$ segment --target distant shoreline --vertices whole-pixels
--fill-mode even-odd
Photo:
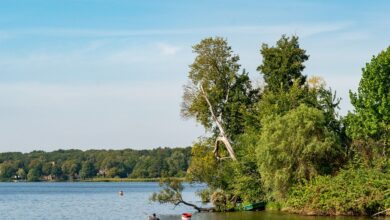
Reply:
[[[52,183],[59,182],[160,182],[160,180],[165,179],[167,178],[88,178],[90,179],[79,180],[81,179],[74,180],[70,180],[60,181],[62,180],[54,181],[49,181],[45,180],[39,181],[32,181],[18,180],[0,181],[1,182],[30,182],[28,183],[35,182],[54,182]],[[169,178],[178,180],[185,181],[185,178],[181,177],[169,177]]]
[[[167,178],[90,178],[92,179],[80,180],[76,181],[79,182],[160,182],[160,180],[165,179]],[[184,181],[186,179],[184,178],[174,177],[170,177],[171,179],[175,179]]]

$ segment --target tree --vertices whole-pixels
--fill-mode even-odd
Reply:
[[[357,93],[350,92],[351,103],[356,108],[352,114],[351,111],[347,117],[348,126],[346,131],[351,138],[373,142],[367,150],[369,155],[375,152],[385,157],[389,156],[390,149],[389,145],[390,141],[390,47],[389,47],[372,58],[370,63],[367,63],[365,67],[362,71],[362,76]]]
[[[35,182],[40,180],[41,173],[37,168],[33,168],[31,169],[30,169],[27,175],[27,180],[31,182]]]
[[[184,88],[184,92],[181,112],[183,117],[187,118],[193,117],[207,129],[211,130],[217,138],[215,144],[215,155],[219,158],[218,151],[219,143],[222,142],[225,146],[231,158],[236,161],[235,152],[231,145],[232,138],[237,135],[243,132],[244,117],[244,113],[252,103],[254,95],[248,75],[245,71],[239,73],[240,68],[238,55],[234,55],[231,48],[224,39],[217,37],[215,38],[206,38],[193,47],[193,52],[197,54],[194,62],[190,65],[189,82]]]
[[[282,116],[272,115],[262,120],[263,128],[258,141],[256,152],[258,159],[258,165],[262,180],[266,189],[271,190],[274,198],[279,199],[283,198],[288,190],[293,184],[300,183],[313,177],[319,174],[331,174],[339,167],[338,160],[342,152],[337,134],[327,128],[324,114],[320,110],[302,105],[295,109],[290,111]]]
[[[50,174],[56,179],[60,179],[62,177],[63,173],[61,167],[57,164],[53,165],[53,166],[51,170],[51,173]]]
[[[80,172],[80,176],[82,179],[89,178],[90,178],[96,175],[96,171],[94,165],[91,161],[86,161],[84,162],[83,162]]]
[[[170,177],[177,176],[183,176],[183,171],[187,170],[188,166],[188,160],[183,152],[177,151],[176,151],[172,153],[172,155],[168,158],[167,159],[167,163],[169,168],[169,172],[168,172]]]
[[[42,167],[42,175],[46,175],[47,176],[51,174],[52,173],[53,163],[54,162],[47,162],[43,164]]]
[[[301,49],[298,42],[299,38],[297,36],[287,37],[283,35],[280,40],[277,41],[276,46],[270,47],[266,44],[262,45],[260,52],[263,58],[263,63],[256,69],[262,74],[263,74],[266,85],[266,89],[274,92],[283,91],[287,91],[293,85],[294,81],[299,81],[301,85],[305,84],[306,78],[307,77],[301,74],[305,67],[303,63],[309,58],[305,50]]]
[[[63,162],[61,168],[63,174],[67,176],[68,179],[73,180],[73,179],[78,172],[79,172],[80,168],[80,164],[73,160],[67,160]]]
[[[19,168],[17,172],[17,175],[18,179],[25,179],[26,177],[26,173],[24,169],[23,168]]]
[[[0,178],[4,178],[5,179],[10,178],[15,174],[18,169],[12,161],[8,161],[1,164],[0,165]]]

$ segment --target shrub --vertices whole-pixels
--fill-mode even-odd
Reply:
[[[377,169],[359,168],[348,168],[340,171],[338,175],[333,177],[327,176],[319,176],[303,184],[297,185],[290,190],[288,199],[285,204],[285,210],[301,214],[322,215],[371,215],[390,207],[390,177],[389,173],[384,173]]]

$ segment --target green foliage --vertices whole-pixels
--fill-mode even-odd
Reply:
[[[234,209],[237,203],[242,200],[249,201],[254,201],[261,200],[262,190],[260,183],[259,176],[257,169],[247,165],[251,163],[256,167],[256,163],[249,161],[245,162],[240,160],[240,162],[229,160],[218,161],[215,157],[209,145],[208,140],[196,143],[193,147],[191,161],[187,174],[187,180],[190,182],[199,182],[206,183],[209,188],[198,193],[204,202],[210,202],[213,204],[216,211],[228,211]]]
[[[265,201],[265,194],[260,173],[258,171],[257,161],[256,154],[256,144],[258,140],[256,135],[249,131],[239,137],[236,143],[237,148],[236,148],[239,161],[233,164],[233,174],[234,178],[231,180],[230,187],[230,191],[244,203],[253,203]]]
[[[66,179],[72,180],[74,179],[76,174],[78,173],[81,168],[81,164],[77,162],[74,160],[66,160],[62,163],[61,168],[63,175],[65,175]]]
[[[196,195],[200,197],[203,204],[205,204],[210,203],[211,193],[212,195],[212,190],[209,188],[203,188],[205,189],[198,190],[196,193]]]
[[[17,165],[11,161],[8,161],[1,164],[0,165],[0,179],[10,179],[15,173],[18,169]]]
[[[191,182],[203,182],[208,184],[212,186],[218,186],[217,178],[216,173],[216,168],[218,165],[211,148],[208,142],[198,142],[193,145],[191,153],[191,161],[189,167],[187,171],[187,179]]]
[[[24,169],[23,168],[19,168],[16,174],[18,179],[26,179],[26,175],[27,175]]]
[[[295,81],[288,92],[278,92],[266,91],[263,95],[261,100],[257,104],[257,109],[256,116],[259,122],[264,118],[270,115],[282,115],[293,109],[298,108],[302,103],[308,104],[312,103],[307,87],[302,87],[299,81]]]
[[[230,211],[234,210],[234,209],[236,206],[235,198],[236,198],[233,194],[220,189],[216,189],[218,190],[214,190],[210,197],[210,200],[214,207],[215,211],[223,212]]]
[[[22,177],[16,177],[21,176],[19,171],[24,170],[27,174],[33,169],[30,180],[52,180],[56,181],[67,180],[76,180],[80,178],[91,178],[96,177],[105,178],[114,177],[125,178],[129,177],[138,178],[153,178],[173,176],[180,177],[184,177],[186,171],[189,163],[191,150],[190,148],[159,148],[151,150],[140,150],[138,151],[129,149],[121,150],[90,150],[86,151],[76,150],[59,150],[51,152],[36,151],[29,153],[0,153],[0,181],[9,181],[12,179],[28,179],[26,174]],[[90,163],[86,167],[86,161]]]
[[[367,157],[371,154],[385,156],[390,154],[390,149],[389,145],[390,141],[390,46],[388,48],[372,58],[370,63],[367,63],[363,71],[362,78],[359,84],[357,93],[350,92],[351,103],[355,107],[355,111],[347,116],[346,121],[348,125],[347,130],[347,134],[352,138],[356,140],[362,140],[366,142],[371,142],[370,146],[365,146]]]
[[[338,175],[333,177],[329,176],[318,176],[308,182],[296,186],[291,189],[286,204],[286,210],[299,213],[323,215],[371,215],[390,207],[390,177],[389,173],[384,173],[376,169],[358,168],[349,167],[351,168],[341,170]]]
[[[306,55],[306,51],[300,48],[297,36],[287,37],[283,35],[280,40],[277,41],[276,46],[270,48],[267,44],[263,44],[260,52],[263,58],[263,63],[256,69],[264,75],[264,79],[266,83],[266,89],[273,92],[288,91],[295,81],[299,81],[302,86],[305,83],[306,77],[302,75],[302,71],[303,71],[305,67],[303,63],[310,57]]]
[[[161,191],[157,193],[153,193],[151,197],[150,196],[150,200],[154,202],[158,202],[163,204],[166,203],[170,203],[176,205],[180,204],[182,201],[182,196],[181,194],[184,188],[181,181],[180,180],[168,178],[169,179],[162,179],[159,184],[161,185],[159,186],[164,188]]]
[[[83,179],[90,178],[96,175],[96,170],[93,163],[90,161],[86,161],[82,163],[82,166],[80,172],[80,177]]]
[[[328,174],[333,172],[337,168],[338,162],[337,160],[342,154],[338,137],[335,133],[327,129],[325,118],[323,112],[317,109],[302,105],[295,109],[290,111],[283,116],[272,115],[262,120],[263,129],[259,137],[259,141],[256,147],[257,157],[259,169],[265,187],[273,193],[273,197],[277,199],[284,198],[289,188],[293,185],[310,179],[319,174]]]
[[[27,175],[27,180],[31,182],[35,182],[40,180],[40,173],[38,169],[37,168],[34,168],[30,169]]]

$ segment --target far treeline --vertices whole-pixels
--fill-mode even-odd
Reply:
[[[183,204],[192,206],[199,211],[233,211],[242,209],[246,205],[258,206],[265,204],[266,209],[274,209],[303,214],[322,215],[374,215],[378,213],[387,214],[390,206],[390,47],[372,57],[371,61],[365,64],[357,92],[350,92],[350,99],[355,109],[342,118],[338,113],[340,99],[332,89],[326,86],[325,80],[317,76],[308,77],[302,73],[309,56],[305,50],[300,47],[298,36],[283,36],[273,45],[263,44],[260,49],[258,72],[264,83],[259,85],[252,82],[247,73],[239,64],[239,57],[228,44],[227,40],[219,37],[203,39],[200,43],[194,46],[195,60],[190,66],[188,77],[189,82],[184,88],[183,101],[181,111],[184,118],[193,118],[203,126],[212,135],[199,139],[192,147],[192,156],[186,177],[187,181],[207,183],[208,188],[198,193],[204,202],[211,202],[212,208],[199,207],[183,200],[181,193],[184,187],[179,180],[166,180],[161,183],[165,190],[152,195],[151,200],[163,203]]]
[[[151,150],[134,150],[130,149],[120,150],[89,150],[85,151],[77,150],[59,150],[51,152],[35,151],[28,153],[13,152],[7,153],[0,153],[0,181],[77,181],[88,180],[92,178],[133,178],[137,179],[144,178],[177,177],[184,177],[189,164],[191,148],[158,148]]]

